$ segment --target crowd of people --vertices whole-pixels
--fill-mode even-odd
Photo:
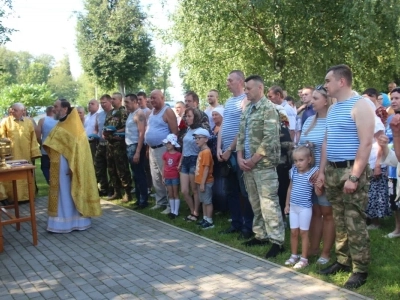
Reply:
[[[136,198],[135,209],[148,208],[150,194],[154,191],[155,205],[150,209],[157,210],[175,220],[180,214],[180,191],[190,211],[183,219],[206,229],[214,229],[214,207],[221,207],[221,193],[226,200],[231,219],[230,226],[219,234],[238,234],[246,247],[270,245],[265,257],[272,258],[284,253],[285,227],[289,219],[291,254],[284,264],[297,269],[307,268],[309,255],[318,255],[317,264],[325,266],[319,273],[327,275],[343,272],[353,272],[344,287],[357,288],[367,281],[370,250],[368,231],[379,228],[381,219],[395,212],[396,228],[387,238],[400,237],[400,205],[396,193],[398,181],[396,168],[400,157],[400,117],[394,113],[400,112],[400,89],[390,82],[388,95],[370,87],[360,94],[352,89],[352,72],[347,65],[336,65],[327,70],[324,84],[316,87],[306,86],[297,92],[303,105],[297,107],[294,100],[280,86],[265,87],[263,78],[257,75],[245,76],[241,70],[233,70],[228,75],[226,85],[232,95],[223,105],[219,104],[218,90],[212,89],[207,94],[208,105],[204,111],[200,110],[199,96],[193,91],[186,92],[184,101],[178,101],[173,109],[166,102],[161,90],[153,90],[148,97],[144,92],[124,95],[118,93],[101,95],[100,101],[90,100],[86,117],[78,108],[73,108],[67,100],[59,99],[45,111],[47,115],[37,125],[23,117],[23,106],[18,103],[13,105],[10,117],[2,120],[0,135],[11,139],[15,158],[32,161],[41,155],[41,169],[50,186],[48,231],[53,232],[67,232],[87,229],[90,225],[90,217],[101,215],[99,196],[129,202]],[[1,200],[10,197],[10,187],[5,183],[0,190]],[[329,266],[331,250],[335,242],[336,260]],[[18,200],[26,200],[22,184]],[[301,254],[297,254],[299,237],[302,241]],[[16,131],[24,133],[19,136],[14,135]],[[42,145],[40,154],[38,144]]]

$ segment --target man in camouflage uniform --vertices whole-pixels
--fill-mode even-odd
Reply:
[[[264,86],[263,79],[257,75],[253,75],[246,78],[245,92],[249,101],[252,101],[247,106],[241,117],[240,126],[237,144],[237,158],[239,167],[244,171],[244,179],[250,202],[254,213],[253,226],[254,238],[244,243],[247,246],[264,245],[270,241],[272,245],[265,258],[275,257],[283,251],[284,235],[284,226],[279,204],[279,199],[277,194],[278,186],[278,177],[276,169],[280,159],[280,124],[278,114],[274,106],[264,95]]]
[[[331,107],[327,117],[326,134],[322,149],[327,149],[321,153],[320,170],[325,170],[320,172],[316,184],[319,189],[325,184],[327,198],[332,205],[333,213],[336,229],[336,262],[318,273],[325,275],[331,275],[341,272],[353,272],[343,287],[348,288],[358,288],[366,282],[368,274],[368,267],[370,260],[370,246],[368,232],[366,228],[366,216],[365,212],[368,200],[369,176],[370,172],[368,161],[371,150],[374,133],[375,119],[374,109],[368,104],[367,100],[352,91],[352,73],[349,67],[345,65],[340,65],[329,68],[325,78],[325,88],[329,97],[337,98],[337,103]]]
[[[108,178],[107,167],[107,142],[103,136],[103,129],[107,113],[109,113],[112,109],[111,96],[107,94],[100,97],[100,104],[103,110],[97,114],[94,133],[99,135],[100,139],[96,149],[95,158],[94,160],[96,176],[100,196],[110,196],[114,194],[113,187],[112,189],[111,182]]]
[[[132,197],[130,193],[132,186],[132,181],[126,156],[126,149],[125,138],[118,135],[125,132],[125,126],[128,115],[126,110],[122,105],[122,96],[119,92],[112,95],[111,101],[113,108],[107,115],[105,120],[104,127],[106,129],[111,127],[108,126],[113,126],[116,128],[116,132],[112,132],[108,133],[104,130],[103,133],[107,141],[107,163],[108,171],[114,190],[114,194],[107,199],[112,200],[121,198],[121,185],[125,192],[123,197],[123,201],[131,201]]]

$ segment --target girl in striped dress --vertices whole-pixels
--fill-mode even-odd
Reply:
[[[311,177],[319,170],[314,165],[313,143],[307,142],[305,144],[298,147],[293,151],[293,157],[294,165],[290,171],[290,184],[288,190],[285,211],[289,216],[291,235],[290,239],[291,243],[291,256],[285,263],[285,265],[294,265],[294,269],[301,269],[308,266],[308,257],[309,239],[308,234],[312,213],[312,202],[311,198],[313,189],[313,185],[311,182]],[[300,257],[297,253],[299,234],[300,234],[302,242],[302,252]]]

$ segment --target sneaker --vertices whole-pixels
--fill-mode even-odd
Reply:
[[[285,265],[287,266],[294,265],[300,260],[300,256],[298,255],[296,255],[292,254],[289,259],[285,261]]]
[[[326,264],[330,261],[329,257],[328,259],[323,257],[319,257],[319,258],[316,262],[316,264],[320,265],[324,265]]]
[[[172,208],[168,207],[160,213],[164,214],[168,214],[171,213],[171,209]]]
[[[214,228],[214,224],[212,223],[207,222],[209,221],[203,220],[205,221],[201,227],[203,230],[211,229]]]
[[[173,213],[169,213],[167,216],[172,220],[176,218],[177,217],[179,216],[177,215],[176,215]]]
[[[196,225],[201,226],[206,222],[208,222],[204,219],[202,219],[202,220],[197,222]]]
[[[155,204],[157,205],[155,205],[149,209],[154,210],[155,210],[163,208],[163,206],[159,205]]]
[[[352,273],[352,274],[348,280],[345,284],[344,287],[348,289],[354,289],[359,287],[366,283],[368,275],[368,273],[359,273],[355,272],[357,273]]]
[[[279,254],[283,252],[284,252],[284,247],[275,243],[273,243],[271,248],[270,249],[267,253],[265,257],[267,259],[276,257]]]
[[[301,259],[295,264],[293,268],[297,270],[302,269],[308,266],[309,265],[308,260],[308,259],[303,258],[299,258]]]

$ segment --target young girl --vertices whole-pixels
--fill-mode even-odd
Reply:
[[[181,153],[175,150],[175,147],[180,147],[177,141],[177,136],[174,134],[169,134],[163,141],[166,147],[167,151],[163,155],[163,181],[167,188],[171,210],[171,211],[168,215],[171,219],[175,219],[179,213],[180,200],[179,198],[178,187],[180,183],[178,166],[181,158]]]
[[[285,265],[294,265],[294,269],[301,269],[308,266],[308,253],[309,241],[308,234],[312,213],[312,200],[311,200],[313,185],[310,181],[311,177],[318,169],[314,165],[313,144],[307,141],[305,144],[298,147],[293,151],[293,157],[294,165],[290,171],[290,184],[288,190],[285,211],[287,215],[289,212],[289,218],[291,230],[291,256],[285,263]],[[302,253],[300,258],[297,254],[299,231],[300,232],[302,243]]]

